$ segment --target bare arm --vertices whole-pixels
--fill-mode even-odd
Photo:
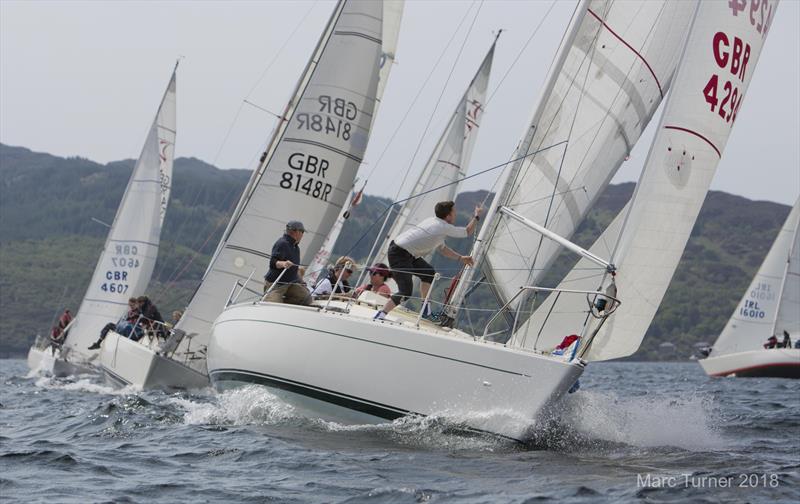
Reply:
[[[464,263],[464,264],[473,265],[474,262],[471,256],[463,256],[451,249],[446,245],[442,244],[439,248],[439,251],[444,255],[449,258],[458,260]]]
[[[466,227],[467,235],[470,236],[473,234],[479,220],[480,220],[480,216],[484,209],[480,206],[476,206],[474,212],[473,217],[467,225]]]

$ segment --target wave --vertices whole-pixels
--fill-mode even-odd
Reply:
[[[549,442],[561,448],[569,448],[570,444],[577,446],[618,444],[647,448],[669,446],[695,451],[720,449],[726,444],[717,428],[719,416],[710,396],[690,395],[683,397],[642,395],[638,396],[622,396],[610,391],[599,392],[583,390],[565,397],[549,414],[544,427],[537,435],[540,441]]]

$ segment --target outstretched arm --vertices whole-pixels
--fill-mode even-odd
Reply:
[[[451,249],[446,245],[441,245],[438,250],[444,255],[449,258],[458,260],[467,265],[474,265],[473,257],[469,256],[463,256]]]

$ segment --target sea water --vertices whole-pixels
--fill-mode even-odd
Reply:
[[[60,379],[29,375],[24,360],[0,360],[0,499],[5,502],[246,502],[314,503],[513,502],[798,502],[800,498],[800,381],[779,379],[709,379],[696,363],[604,363],[590,365],[581,380],[581,388],[538,424],[533,442],[526,446],[488,436],[466,435],[456,427],[465,418],[438,417],[406,418],[382,425],[345,425],[300,417],[290,406],[256,385],[220,394],[210,389],[176,393],[109,388],[96,375]]]

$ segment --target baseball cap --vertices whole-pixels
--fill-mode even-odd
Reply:
[[[294,220],[287,222],[286,229],[289,230],[296,230],[303,231],[304,233],[305,229],[303,223],[299,221]]]

